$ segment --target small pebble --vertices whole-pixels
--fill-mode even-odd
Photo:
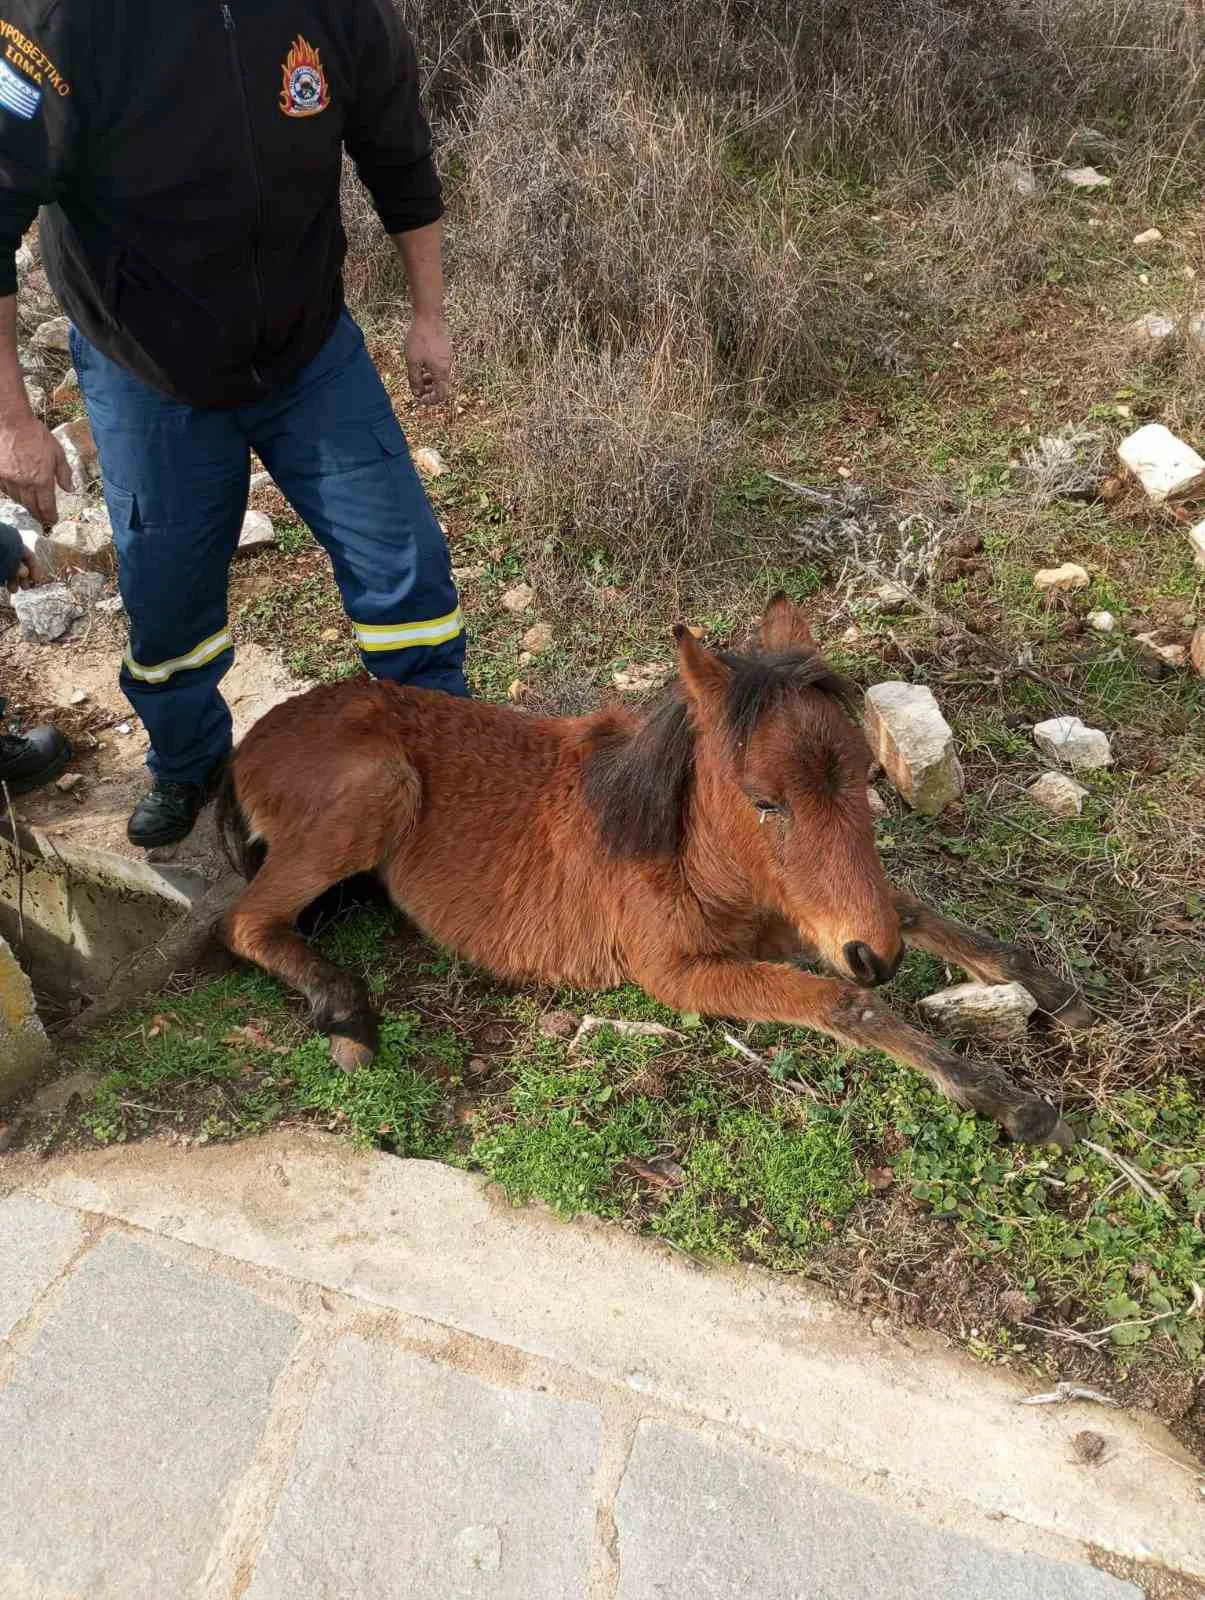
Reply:
[[[414,452],[414,464],[419,473],[426,477],[438,477],[446,474],[451,470],[438,450],[432,447],[422,447]]]
[[[554,642],[554,634],[551,624],[544,622],[539,622],[532,626],[523,636],[522,643],[524,650],[534,655],[540,654],[551,648]]]
[[[83,775],[78,773],[67,773],[57,780],[56,787],[59,791],[65,794],[73,792],[83,783]]]
[[[503,607],[514,614],[518,614],[529,609],[535,598],[535,593],[531,586],[525,583],[516,585],[504,592],[501,596],[501,603]]]

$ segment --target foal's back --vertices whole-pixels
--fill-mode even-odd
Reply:
[[[328,872],[332,882],[367,870],[379,873],[395,903],[436,940],[503,976],[545,978],[605,987],[624,978],[619,946],[624,872],[603,850],[582,790],[582,771],[597,729],[614,718],[554,719],[529,717],[508,708],[384,682],[357,679],[316,689],[282,704],[256,724],[237,751],[233,770],[234,790],[250,830],[279,862],[295,858],[301,871]]]

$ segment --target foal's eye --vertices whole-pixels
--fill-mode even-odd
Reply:
[[[768,800],[758,798],[753,802],[757,811],[764,817],[765,816],[781,814],[784,810],[783,806]]]

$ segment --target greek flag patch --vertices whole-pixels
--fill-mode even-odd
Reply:
[[[42,97],[42,91],[14,70],[5,62],[0,59],[0,107],[23,120],[32,120],[38,110]]]

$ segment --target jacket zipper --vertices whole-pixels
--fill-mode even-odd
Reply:
[[[241,102],[249,161],[255,189],[256,207],[256,223],[252,246],[252,273],[256,299],[257,319],[257,346],[262,343],[266,335],[266,300],[262,274],[261,245],[264,223],[263,186],[259,168],[251,114],[237,36],[235,20],[229,4],[221,3],[221,14],[230,44],[231,57]],[[256,383],[264,387],[263,379],[253,363],[250,370]]]

